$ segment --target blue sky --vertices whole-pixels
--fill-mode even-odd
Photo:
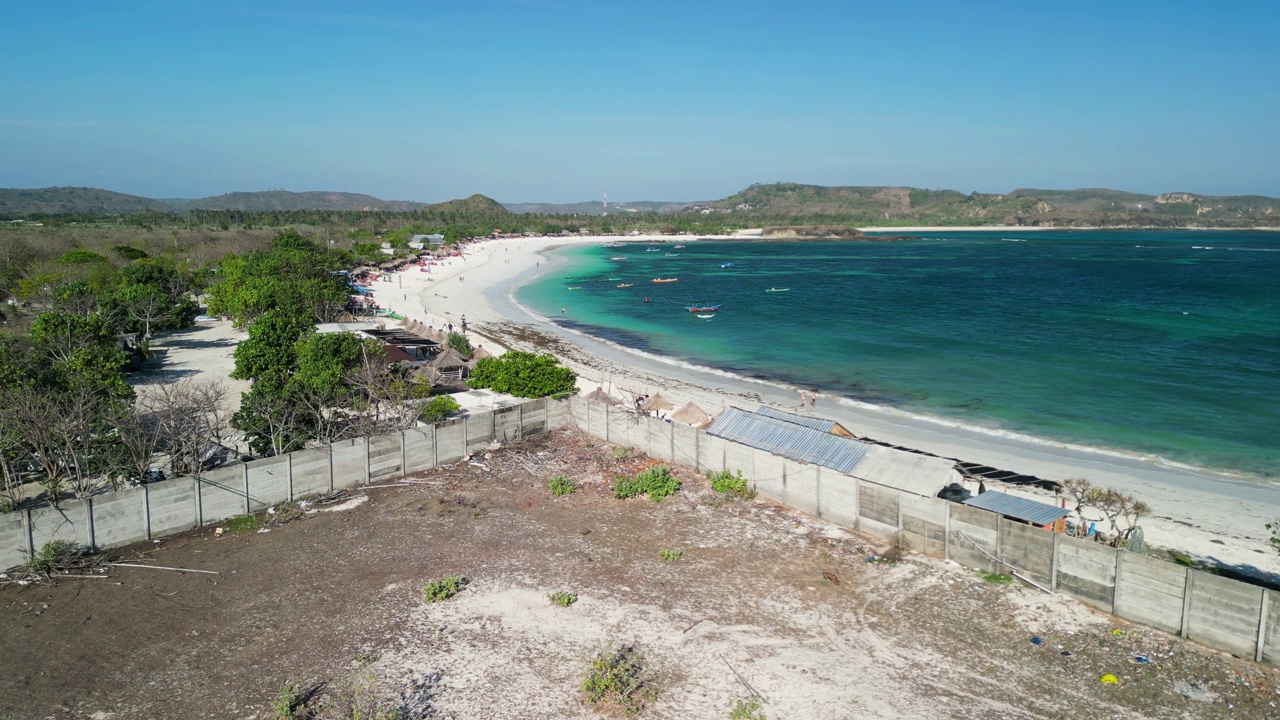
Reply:
[[[480,192],[505,202],[595,200],[605,188],[614,200],[691,200],[723,197],[754,182],[790,181],[832,185],[903,185],[997,192],[1022,187],[1105,187],[1151,193],[1170,191],[1280,196],[1280,42],[1280,4],[1272,2],[873,2],[588,2],[584,0],[491,0],[396,2],[242,2],[99,2],[11,3],[0,32],[0,187],[92,186],[154,197],[197,197],[239,190],[338,190],[433,202]]]

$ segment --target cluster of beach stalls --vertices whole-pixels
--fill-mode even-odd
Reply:
[[[936,497],[998,513],[1006,518],[1050,531],[1064,532],[1068,509],[1005,492],[987,491],[986,482],[1059,491],[1056,482],[855,436],[836,421],[809,415],[801,415],[766,406],[750,411],[730,406],[712,415],[690,402],[678,408],[658,393],[646,398],[637,398],[636,410],[653,413],[670,412],[664,419],[697,427],[711,435],[793,460],[828,468],[924,497]],[[625,403],[599,389],[585,396],[587,400],[618,406]]]
[[[460,384],[474,364],[490,354],[481,347],[475,348],[470,357],[465,357],[456,350],[447,346],[447,332],[408,319],[400,321],[398,326],[388,327],[384,323],[364,322],[342,322],[324,323],[316,325],[318,333],[337,333],[348,332],[364,338],[372,338],[382,342],[389,362],[409,367],[417,379],[434,384],[454,382]]]

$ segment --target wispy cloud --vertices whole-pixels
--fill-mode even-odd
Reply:
[[[439,30],[439,27],[414,20],[383,16],[352,13],[312,11],[262,10],[254,9],[246,11],[246,14],[259,17],[272,18],[303,23],[315,23],[383,29],[424,30]]]
[[[18,127],[48,129],[91,127],[99,125],[97,120],[64,120],[42,119],[0,119],[0,127]]]

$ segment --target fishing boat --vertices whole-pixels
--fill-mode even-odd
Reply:
[[[624,256],[614,256],[609,259],[615,261],[622,261],[628,259]]]
[[[602,244],[598,247],[605,248],[620,248],[624,246],[621,242],[611,242],[609,243]]]
[[[791,288],[768,288],[765,292],[771,293],[784,292],[789,292]]]
[[[695,317],[702,319],[710,319],[716,316],[713,315],[715,314],[699,314]]]
[[[580,290],[582,286],[566,286],[567,291],[568,290]]]
[[[678,257],[680,253],[671,253],[669,252],[664,255],[667,257]]]
[[[673,283],[678,281],[678,278],[653,278],[652,281],[654,283]]]
[[[628,283],[621,283],[623,284],[618,284],[616,287],[620,289],[629,288],[634,286],[634,284]]]
[[[644,251],[647,252],[659,252],[659,249],[655,247],[649,247]]]
[[[673,246],[673,249],[683,249],[685,246],[682,244],[678,244]]]
[[[691,306],[685,308],[692,313],[714,313],[721,307],[721,303],[716,305],[704,306]]]
[[[728,268],[730,268],[734,266],[734,262],[727,262],[719,265],[719,267],[723,269]]]

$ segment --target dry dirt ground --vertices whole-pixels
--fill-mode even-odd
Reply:
[[[1278,718],[1280,673],[1089,611],[1076,603],[1026,587],[994,584],[951,563],[894,552],[869,539],[763,501],[726,500],[687,470],[682,493],[662,501],[614,499],[605,485],[613,470],[632,470],[644,460],[622,460],[605,445],[567,430],[415,477],[413,486],[370,489],[340,512],[317,512],[264,533],[202,530],[112,553],[146,563],[218,571],[217,575],[115,568],[108,579],[62,579],[56,587],[9,585],[0,590],[0,718],[270,718],[269,704],[287,682],[316,690],[313,707],[355,685],[392,697],[415,682],[433,718],[584,718],[597,716],[578,691],[591,656],[607,647],[635,646],[655,679],[658,694],[641,718],[728,718],[735,702],[756,693],[767,718]],[[453,599],[427,605],[419,589],[428,579],[463,574],[471,582]],[[570,496],[552,497],[546,479],[563,472],[582,486]],[[545,594],[557,590],[575,591],[580,599],[568,608],[550,605]],[[663,560],[660,550],[682,549],[677,561]],[[1119,684],[1099,682],[1109,672]]]

